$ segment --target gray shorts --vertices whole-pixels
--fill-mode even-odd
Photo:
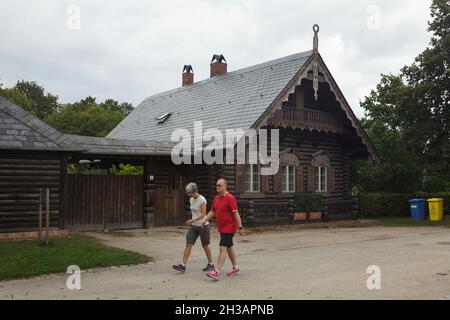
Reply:
[[[208,225],[201,227],[195,226],[191,226],[186,236],[186,243],[189,244],[194,245],[198,237],[200,236],[202,246],[205,246],[210,244],[210,226],[208,223]]]

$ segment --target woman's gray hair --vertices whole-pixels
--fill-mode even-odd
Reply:
[[[198,185],[195,183],[189,183],[186,187],[186,192],[189,193],[197,193],[198,191]]]

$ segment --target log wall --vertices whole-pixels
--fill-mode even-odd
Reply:
[[[19,152],[12,152],[0,151],[0,232],[8,232],[35,229],[38,229],[38,219],[39,189],[43,188],[43,196],[45,200],[45,188],[50,188],[50,227],[60,227],[60,203],[62,170],[61,163],[63,162],[60,155],[48,153],[46,154]]]

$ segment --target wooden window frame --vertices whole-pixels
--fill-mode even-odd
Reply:
[[[325,166],[316,166],[315,168],[317,169],[315,173],[315,192],[322,193],[327,193],[329,188],[328,184],[328,180],[329,168]],[[324,169],[324,182],[323,180],[324,189],[320,188],[322,187],[322,183],[321,179],[322,175]]]
[[[291,165],[284,165],[286,166],[282,166],[281,171],[282,169],[281,178],[281,192],[284,193],[295,193],[296,189],[296,167]],[[291,191],[289,188],[290,184],[290,178],[289,169],[291,168],[293,169],[293,173],[292,178],[293,179],[292,183],[293,187]],[[284,182],[286,189],[283,189],[283,171],[286,179]]]
[[[247,193],[260,193],[261,187],[261,181],[260,166],[256,164],[247,164],[246,166],[245,164],[244,179],[244,192]],[[248,168],[250,168],[250,183],[248,184],[247,181]],[[255,183],[259,184],[257,190],[255,190]],[[250,185],[250,190],[247,190],[247,185],[249,185]],[[257,172],[255,173],[254,170],[255,166],[257,168]],[[255,174],[257,175],[257,180],[255,180]]]

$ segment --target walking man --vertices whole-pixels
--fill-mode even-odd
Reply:
[[[230,276],[238,274],[240,270],[237,264],[236,255],[233,244],[233,237],[235,232],[239,232],[240,236],[244,234],[240,215],[238,211],[237,202],[234,196],[227,191],[227,181],[224,179],[219,179],[216,184],[216,190],[218,194],[214,198],[211,210],[205,218],[205,224],[215,216],[217,226],[220,234],[220,250],[216,268],[213,270],[207,273],[207,276],[215,280],[219,280],[220,272],[224,264],[227,253],[233,267],[231,271],[226,274]]]
[[[185,272],[188,259],[191,253],[192,247],[195,243],[198,237],[200,237],[204,251],[208,260],[208,264],[203,270],[204,272],[214,270],[214,266],[212,263],[212,255],[209,247],[210,241],[210,227],[209,223],[205,221],[206,209],[206,200],[203,196],[199,194],[197,184],[193,183],[189,183],[186,187],[186,193],[190,198],[190,207],[192,215],[192,219],[188,220],[186,224],[191,226],[186,236],[186,244],[181,263],[173,265],[173,269],[181,272]]]

